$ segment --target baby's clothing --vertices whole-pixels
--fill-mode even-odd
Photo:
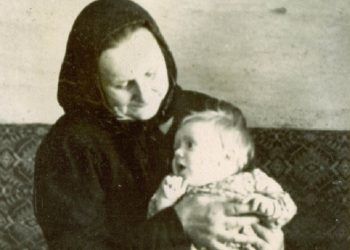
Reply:
[[[271,216],[265,215],[268,222],[275,226],[281,227],[288,223],[296,213],[296,206],[289,194],[285,192],[279,184],[260,169],[255,169],[250,172],[242,172],[228,177],[220,181],[202,186],[189,186],[186,192],[186,195],[201,194],[205,194],[216,195],[222,197],[222,196],[234,202],[242,203],[250,194],[260,194],[272,199],[275,210]]]
[[[250,172],[241,172],[230,176],[220,181],[200,186],[188,186],[185,195],[207,194],[211,196],[217,196],[225,198],[228,200],[233,202],[242,203],[246,201],[247,197],[258,194],[271,199],[267,201],[272,203],[270,207],[273,207],[273,213],[269,214],[262,214],[261,211],[258,215],[262,222],[271,227],[282,227],[291,220],[296,213],[297,209],[295,204],[288,193],[284,191],[280,185],[275,180],[259,169],[255,169]],[[164,208],[157,208],[156,202],[159,197],[156,191],[149,204],[148,216],[150,217]],[[248,249],[243,247],[238,244],[232,244],[232,249]]]

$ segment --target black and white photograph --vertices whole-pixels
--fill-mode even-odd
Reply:
[[[117,0],[16,0],[0,2],[0,250],[7,250],[319,250],[350,250],[350,0]]]

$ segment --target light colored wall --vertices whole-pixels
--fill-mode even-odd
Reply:
[[[240,107],[246,115],[251,126],[274,127],[290,127],[316,129],[350,129],[350,1],[346,0],[264,0],[137,0],[150,11],[158,22],[175,56],[179,70],[179,83],[185,88],[202,91],[230,101]],[[52,123],[63,113],[56,102],[57,79],[60,66],[64,53],[66,40],[73,21],[83,6],[92,1],[79,0],[17,0],[15,1],[1,1],[0,9],[0,122],[12,123],[45,122]]]

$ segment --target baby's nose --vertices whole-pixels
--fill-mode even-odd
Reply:
[[[175,156],[182,157],[183,155],[183,151],[180,147],[176,149],[175,152]]]

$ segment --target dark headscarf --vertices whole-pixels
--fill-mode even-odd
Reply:
[[[111,118],[112,115],[105,106],[99,85],[97,75],[98,70],[97,66],[98,58],[103,48],[103,41],[110,35],[130,25],[139,25],[144,26],[150,30],[158,42],[165,59],[168,73],[169,83],[169,90],[161,105],[158,113],[154,119],[163,120],[167,115],[167,111],[170,105],[176,86],[176,66],[172,55],[154,20],[143,8],[133,2],[126,0],[99,0],[90,4],[82,10],[72,27],[68,40],[65,57],[61,67],[59,78],[58,93],[58,101],[66,113],[78,112],[96,116],[100,119],[108,117]]]

